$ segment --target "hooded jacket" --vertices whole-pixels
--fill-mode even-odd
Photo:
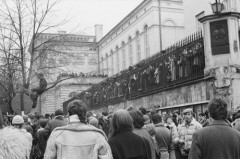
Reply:
[[[89,125],[79,122],[81,121],[77,121],[71,122],[71,119],[68,125],[54,129],[50,136],[48,140],[47,147],[45,152],[44,159],[76,159],[80,158],[93,159],[112,159],[112,156],[110,147],[107,142],[107,138],[103,131],[94,127],[94,126]]]
[[[19,129],[12,127],[6,127],[2,129],[0,129],[0,159],[29,159],[32,145],[32,138],[31,134],[26,131],[25,129]]]

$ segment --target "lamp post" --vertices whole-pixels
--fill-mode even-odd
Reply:
[[[213,13],[218,14],[220,14],[224,8],[223,2],[222,4],[220,1],[221,0],[215,0],[215,3],[212,3],[211,5]]]

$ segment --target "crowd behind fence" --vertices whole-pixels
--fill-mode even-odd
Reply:
[[[168,88],[171,88],[184,83],[198,79],[203,78],[204,76],[205,59],[204,58],[204,45],[202,33],[198,32],[193,34],[182,40],[176,43],[170,47],[165,50],[160,52],[149,58],[144,60],[133,66],[130,66],[129,69],[121,71],[120,73],[114,76],[110,77],[106,79],[100,83],[93,86],[87,90],[77,95],[80,99],[85,99],[89,107],[92,109],[104,106],[111,104],[115,104],[121,102],[125,100],[137,98],[163,91]]]

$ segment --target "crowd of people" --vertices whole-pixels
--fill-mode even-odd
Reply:
[[[51,115],[47,114],[44,116],[31,113],[27,115],[4,116],[0,121],[0,159],[73,159],[77,158],[92,159],[188,159],[240,159],[240,105],[237,109],[236,113],[229,113],[226,102],[221,99],[213,99],[208,105],[208,111],[198,114],[198,118],[195,118],[196,115],[191,108],[185,109],[182,113],[175,111],[169,114],[157,112],[155,109],[148,111],[143,107],[139,108],[129,107],[125,109],[120,109],[113,112],[104,112],[101,114],[95,114],[87,110],[86,104],[81,100],[74,100],[68,104],[68,116],[65,117],[62,110],[57,110]]]
[[[63,77],[67,76],[74,77],[108,77],[108,75],[101,74],[97,73],[85,73],[81,72],[79,73],[63,73],[59,74],[58,78],[59,77]]]

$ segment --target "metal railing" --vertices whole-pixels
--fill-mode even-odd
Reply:
[[[200,31],[199,33],[195,33],[180,41],[163,51],[151,57],[140,62],[134,66],[130,66],[128,70],[124,70],[118,75],[114,77],[110,77],[102,82],[79,94],[78,96],[86,101],[90,109],[94,109],[105,106],[110,105],[116,104],[124,101],[149,95],[164,91],[164,90],[174,88],[181,85],[200,78],[204,78],[204,69],[205,65],[204,52],[204,46],[202,34]]]

